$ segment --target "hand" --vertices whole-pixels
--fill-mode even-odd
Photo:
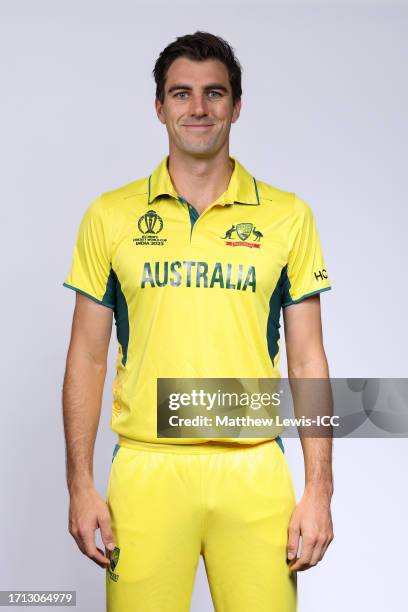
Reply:
[[[293,559],[289,566],[292,571],[303,571],[309,569],[317,564],[323,557],[329,545],[334,538],[330,507],[330,499],[323,491],[316,489],[306,490],[301,500],[293,512],[289,526],[289,534],[287,550],[289,560]],[[300,534],[302,537],[302,548],[300,557],[296,558],[299,546],[299,540]]]
[[[99,528],[101,533],[102,540],[107,550],[111,551],[114,547],[110,515],[108,507],[106,503],[101,497],[93,486],[86,487],[84,486],[71,491],[69,514],[69,531],[76,541],[78,546],[83,553],[104,569],[109,565],[110,559],[106,557],[100,548],[96,547],[95,540],[95,530]]]

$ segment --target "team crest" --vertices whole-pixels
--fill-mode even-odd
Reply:
[[[133,239],[134,245],[141,245],[162,246],[167,242],[167,238],[160,238],[156,236],[163,230],[164,223],[162,218],[153,210],[149,210],[138,219],[137,223],[137,227],[142,236]]]
[[[118,563],[120,554],[120,548],[115,546],[113,550],[110,553],[110,563],[108,567],[109,576],[110,576],[113,581],[117,582],[119,578],[118,574],[114,573],[114,571]]]
[[[253,228],[253,224],[251,223],[240,223],[236,225],[236,232],[241,240],[244,241],[251,235]]]
[[[252,223],[239,223],[230,227],[222,238],[226,240],[225,244],[228,246],[246,246],[252,248],[260,248],[260,241],[263,236],[262,232],[257,229]],[[232,239],[234,232],[241,241],[233,241]],[[249,236],[253,236],[253,241],[248,241]]]

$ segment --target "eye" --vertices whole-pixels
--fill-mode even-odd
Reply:
[[[186,91],[179,91],[181,92],[177,92],[174,96],[174,97],[182,99],[183,99],[185,98],[183,97],[188,95],[188,92]]]
[[[219,92],[214,90],[210,91],[208,93],[209,98],[210,97],[220,97],[223,95]],[[211,95],[214,94],[216,95]]]

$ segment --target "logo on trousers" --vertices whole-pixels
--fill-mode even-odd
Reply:
[[[120,548],[116,546],[115,546],[113,550],[111,551],[109,556],[110,562],[109,566],[107,567],[110,578],[114,581],[117,582],[119,578],[118,574],[114,573],[114,571],[118,563],[120,554]]]

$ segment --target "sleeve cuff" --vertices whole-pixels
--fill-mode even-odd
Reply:
[[[64,281],[63,286],[73,290],[87,297],[93,301],[106,307],[113,309],[114,305],[99,299],[92,295],[80,289],[65,282]]]
[[[296,304],[302,301],[307,298],[312,296],[332,289],[332,288],[333,287],[329,286],[307,293],[303,294],[302,296],[295,300],[291,300],[286,302],[282,304],[282,308],[293,304]]]

